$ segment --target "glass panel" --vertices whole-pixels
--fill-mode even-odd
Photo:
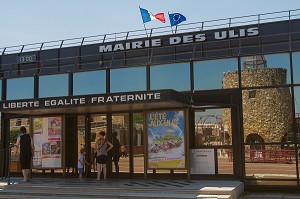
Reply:
[[[298,145],[297,144],[298,148],[298,155],[299,153],[298,160],[298,169],[300,173],[300,161],[299,163],[300,159],[300,87],[294,87],[294,95],[295,103],[294,101],[295,107],[295,115],[296,125],[295,123],[296,131],[296,141]]]
[[[59,74],[61,75],[57,75],[41,76],[39,78],[39,97],[50,97],[67,96],[68,94],[68,74]]]
[[[34,78],[30,77],[30,78],[7,79],[7,100],[26,99],[33,98],[34,96]]]
[[[2,99],[2,80],[0,80],[0,99]]]
[[[206,146],[227,145],[231,145],[232,139],[231,115],[231,109],[227,108],[222,108],[218,109],[206,109],[200,112],[195,112],[195,146]]]
[[[294,82],[295,84],[299,84],[300,82],[300,74],[299,76],[300,72],[300,52],[295,52],[297,53],[293,53],[293,74]]]
[[[121,146],[120,148],[121,156],[118,163],[119,167],[119,172],[124,173],[129,173],[129,158],[128,156],[130,152],[129,147],[129,141],[130,137],[129,132],[129,114],[114,114],[112,117],[112,132],[117,135],[116,137],[120,142]],[[115,165],[112,165],[113,168],[112,169],[113,172],[116,172],[116,168]]]
[[[102,71],[83,72],[79,73],[74,73],[73,81],[74,85],[73,84],[74,88],[73,93],[75,95],[96,94],[101,93],[105,93],[106,91],[106,71],[104,70],[100,70]]]
[[[194,62],[194,84],[195,90],[208,90],[212,89],[233,88],[237,88],[238,86],[238,75],[237,71],[238,67],[238,60],[233,58],[231,59],[224,59],[216,60],[202,61]]]
[[[289,54],[272,54],[270,55],[260,55],[245,57],[241,58],[242,68],[242,87],[264,86],[281,85],[291,83],[290,72],[290,67]]]
[[[96,149],[95,147],[96,143],[97,139],[98,139],[98,135],[100,131],[104,131],[107,132],[107,119],[106,115],[105,115],[96,114],[91,116],[91,133],[90,138],[91,136],[91,142],[92,152],[94,151],[95,153]],[[92,157],[93,161],[91,161],[95,164],[91,165],[91,172],[97,172],[96,161],[95,159],[96,157],[93,152]]]
[[[26,131],[30,133],[29,128],[29,118],[16,118],[14,119],[10,119],[10,141],[9,139],[10,144],[16,144],[17,138],[22,135],[21,134],[20,131],[20,127],[23,126],[28,130]],[[21,172],[20,164],[19,159],[19,154],[21,153],[17,153],[17,155],[15,155],[15,151],[13,151],[17,148],[13,147],[11,153],[10,171],[13,172]]]
[[[218,174],[234,174],[233,163],[233,161],[232,150],[224,148],[222,149],[217,149],[218,167]]]
[[[83,148],[87,148],[85,146],[85,139],[86,135],[85,128],[85,116],[83,115],[81,115],[77,117],[77,129],[78,143],[78,147],[77,154],[80,154],[80,150]],[[91,168],[92,172],[95,172],[96,170],[95,163],[95,159],[94,154],[95,152],[93,147],[92,145],[91,156]]]
[[[173,89],[179,91],[188,91],[191,89],[190,86],[190,64],[188,63],[179,63],[177,64],[159,65],[150,67],[150,86],[151,90],[162,89]]]
[[[253,178],[269,178],[296,179],[296,154],[294,149],[294,145],[290,145],[289,144],[290,148],[284,148],[283,150],[281,145],[275,145],[255,144],[251,145],[245,145],[245,162],[246,176],[250,176]]]
[[[134,173],[144,173],[144,129],[144,118],[143,113],[134,113],[133,116],[133,157]]]
[[[278,88],[261,89],[249,90],[245,90],[242,92],[243,106],[243,115],[244,135],[245,143],[257,143],[280,142],[290,142],[293,135],[293,123],[292,102],[292,98],[291,93],[289,88],[285,87],[280,87]],[[253,92],[251,91],[256,91],[255,97],[250,97],[249,92]]]
[[[146,67],[138,67],[134,68],[130,68],[116,69],[111,70],[110,77],[110,86],[111,92],[120,92],[137,91],[141,91],[146,90]]]

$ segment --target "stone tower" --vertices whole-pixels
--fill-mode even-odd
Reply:
[[[249,134],[263,138],[260,142],[280,142],[283,138],[287,139],[288,133],[292,131],[292,100],[289,88],[282,87],[278,88],[270,88],[258,89],[244,90],[242,94],[243,112],[244,136],[245,143]],[[241,72],[242,80],[242,87],[256,87],[265,86],[282,85],[286,84],[287,69],[281,68],[267,68],[267,64],[263,55],[259,56],[247,57],[244,63],[244,67]],[[238,88],[238,71],[224,73],[223,80],[223,88]],[[228,125],[230,128],[231,119],[230,114],[230,110],[225,109],[223,115],[224,125]]]

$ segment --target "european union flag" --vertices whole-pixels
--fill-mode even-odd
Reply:
[[[184,21],[186,21],[185,15],[184,17],[182,14],[178,13],[171,13],[170,15],[169,13],[170,22],[171,26],[174,26],[179,24]]]

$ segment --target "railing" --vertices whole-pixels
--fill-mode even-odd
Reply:
[[[11,152],[12,150],[10,149],[14,146],[13,144],[8,147],[9,148],[1,149],[0,150],[0,171],[1,181],[7,180],[7,184],[10,185],[10,166]]]
[[[276,150],[245,150],[245,162],[248,163],[280,163],[291,164],[295,163],[296,159],[296,155],[295,150],[291,149],[278,149]],[[229,150],[228,153],[228,158],[231,163],[233,160],[233,154],[232,150]]]
[[[111,42],[116,41],[134,39],[144,37],[150,37],[159,36],[167,34],[173,34],[173,30],[168,26],[161,27],[123,32],[107,34],[84,37],[73,38],[69,39],[60,40],[37,43],[22,45],[13,46],[0,48],[0,54],[5,55],[3,54],[19,53],[57,48],[67,47],[74,46],[79,46],[97,43]],[[175,27],[175,33],[180,33],[192,31],[204,31],[213,29],[224,28],[229,28],[237,26],[253,24],[259,24],[269,22],[279,21],[284,20],[290,20],[299,18],[300,14],[300,9],[293,10],[283,11],[268,13],[260,14],[229,18],[206,21],[184,24]]]

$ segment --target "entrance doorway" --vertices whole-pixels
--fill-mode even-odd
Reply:
[[[195,166],[191,164],[191,171],[193,176],[200,175],[225,175],[234,176],[233,147],[233,137],[236,132],[234,132],[232,114],[232,108],[221,108],[209,108],[197,109],[194,114],[195,120],[195,128],[194,143],[192,143],[192,154],[199,153],[199,154],[194,156],[201,157],[201,160],[193,160],[199,163]]]

